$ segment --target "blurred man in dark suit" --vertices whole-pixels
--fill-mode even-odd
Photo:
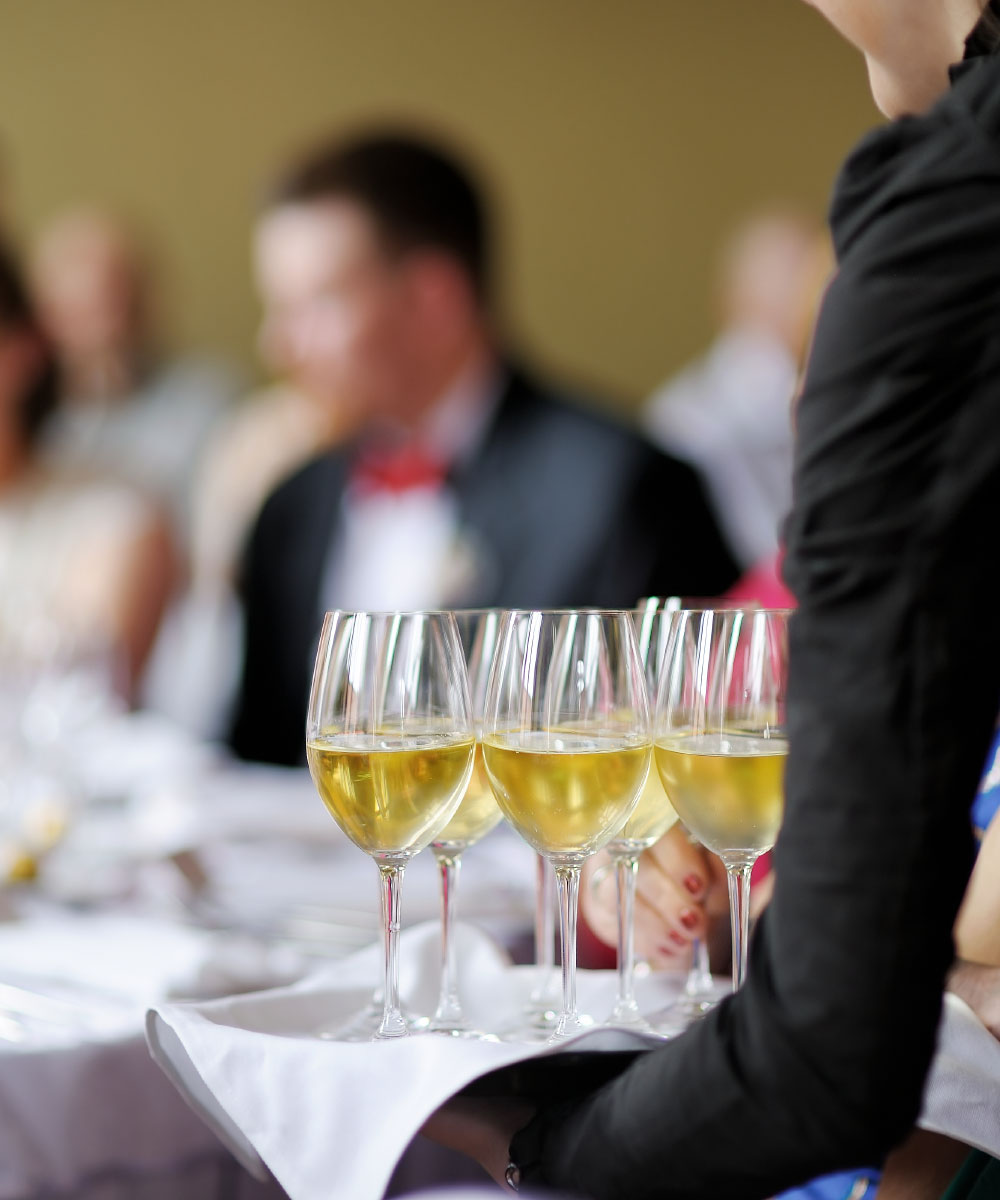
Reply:
[[[407,609],[452,606],[628,606],[647,593],[718,594],[733,582],[737,570],[693,472],[591,407],[577,405],[513,363],[498,338],[492,303],[491,241],[484,201],[465,167],[436,145],[391,131],[325,146],[292,169],[276,188],[256,230],[256,261],[265,314],[262,334],[269,356],[342,411],[355,436],[294,474],[266,502],[249,541],[244,567],[245,663],[231,743],[241,756],[281,764],[302,760],[304,717],[320,615],[328,608]]]

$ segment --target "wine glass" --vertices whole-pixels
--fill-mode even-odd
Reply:
[[[606,848],[616,873],[618,930],[617,947],[617,992],[614,1007],[605,1024],[628,1027],[646,1033],[654,1032],[653,1028],[641,1015],[634,995],[634,917],[638,866],[641,853],[656,843],[677,821],[677,814],[666,795],[657,771],[650,769],[637,804],[625,823],[608,843]],[[639,653],[645,672],[649,695],[656,697],[659,671],[673,608],[643,605],[634,613]]]
[[[505,613],[488,687],[483,737],[484,762],[500,808],[519,834],[554,866],[559,896],[563,995],[561,1012],[552,1039],[559,1041],[576,1034],[583,1026],[576,1005],[576,928],[580,865],[620,829],[636,804],[649,768],[650,734],[645,681],[631,616],[625,611],[566,610],[557,612],[523,611]]]
[[[534,984],[522,1011],[522,1020],[504,1031],[505,1040],[537,1042],[547,1040],[554,1030],[558,1021],[558,1005],[554,947],[555,939],[556,878],[553,868],[547,858],[536,852],[536,871],[534,933]]]
[[[462,801],[448,823],[435,837],[431,845],[441,876],[442,914],[441,978],[437,1008],[427,1027],[431,1031],[457,1037],[488,1038],[493,1036],[474,1030],[464,1016],[458,994],[454,944],[454,922],[462,852],[490,832],[502,818],[483,765],[481,734],[487,680],[495,649],[500,622],[500,610],[456,611],[455,616],[468,669],[473,717],[477,732],[474,768]]]
[[[678,998],[665,1008],[649,1016],[646,1022],[657,1032],[669,1038],[681,1032],[692,1022],[714,1007],[720,997],[720,991],[711,974],[708,945],[704,938],[695,938],[692,942],[692,958],[691,965]],[[669,619],[657,620],[657,614],[661,612],[667,615],[682,609],[709,608],[722,609],[718,602],[672,596],[668,597],[648,596],[638,601],[635,617],[641,643],[644,625],[651,628],[658,643],[656,650],[657,674],[656,682],[651,684],[650,697],[654,705],[658,690],[658,675],[670,629]],[[685,833],[691,843],[697,845],[699,840],[686,828]],[[731,606],[748,608],[757,606],[749,603]],[[655,765],[650,772],[658,777]],[[647,664],[647,678],[650,678]]]
[[[665,1009],[653,1015],[650,1021],[657,1031],[669,1035],[680,1032],[695,1019],[717,1003],[716,989],[711,974],[707,942],[701,937],[692,941],[692,962],[679,998]],[[668,614],[686,608],[700,607],[695,601],[686,601],[677,596],[664,597],[648,596],[639,599],[636,612],[637,627],[641,630],[643,621],[651,621],[661,609]],[[661,637],[670,624],[664,621],[659,631]],[[697,839],[686,829],[687,836],[692,843],[697,844]],[[664,645],[658,648],[658,660],[662,660]],[[649,694],[654,705],[658,688]],[[659,776],[654,765],[650,773]]]
[[[377,862],[381,884],[385,961],[382,1017],[374,1038],[395,1038],[408,1033],[398,997],[398,938],[400,918],[400,887],[406,863],[437,836],[452,817],[464,795],[473,769],[475,738],[465,661],[453,613],[376,613],[336,611],[326,614],[317,652],[307,719],[307,757],[312,778],[324,803],[347,837]]]
[[[757,858],[773,846],[782,819],[784,766],[787,747],[785,728],[785,694],[787,674],[787,612],[783,610],[705,609],[674,612],[661,673],[655,721],[655,761],[665,790],[682,821],[703,844],[721,858],[727,870],[733,942],[733,988],[738,990],[745,976],[749,928],[750,872]]]

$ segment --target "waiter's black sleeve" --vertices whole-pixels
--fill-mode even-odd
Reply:
[[[776,850],[776,894],[755,935],[747,985],[679,1039],[645,1055],[618,1078],[576,1105],[547,1109],[514,1139],[511,1151],[527,1182],[605,1198],[764,1197],[823,1172],[879,1160],[915,1121],[934,1042],[944,978],[952,957],[951,930],[971,864],[970,809],[1000,701],[1000,65],[988,60],[971,64],[936,110],[886,127],[863,141],[842,172],[831,213],[839,267],[823,304],[799,410],[794,506],[787,533],[786,575],[799,603],[792,630],[785,823]]]

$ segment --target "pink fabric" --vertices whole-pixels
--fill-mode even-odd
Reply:
[[[722,598],[728,601],[754,602],[766,608],[787,608],[794,607],[795,602],[792,594],[785,586],[780,577],[781,554],[777,554],[771,559],[758,564],[744,574]]]
[[[751,886],[760,882],[770,874],[771,870],[771,852],[769,851],[759,857],[754,864],[751,873]]]

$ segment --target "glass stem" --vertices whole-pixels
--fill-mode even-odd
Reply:
[[[559,866],[555,869],[560,911],[560,933],[563,1001],[555,1036],[560,1037],[575,1033],[579,1026],[576,990],[577,924],[580,866]]]
[[[458,995],[454,938],[454,926],[457,890],[460,876],[461,854],[435,851],[440,873],[441,885],[441,968],[439,998],[437,1006],[430,1028],[454,1028],[463,1026],[464,1020]]]
[[[615,858],[617,893],[618,934],[617,943],[617,995],[613,1017],[618,1018],[631,1014],[637,1014],[637,1006],[634,994],[634,914],[638,867],[638,855],[626,855]]]
[[[711,995],[713,986],[710,966],[708,945],[705,940],[700,938],[693,941],[693,951],[692,964],[686,980],[684,989],[685,995],[691,998],[699,998]]]
[[[554,968],[554,942],[555,938],[554,919],[554,897],[555,879],[553,871],[548,862],[542,855],[536,855],[536,892],[534,937],[535,949],[536,979],[528,1001],[528,1010],[544,1019],[544,1015],[554,1007],[550,994]]]
[[[376,1038],[391,1038],[407,1035],[406,1025],[399,1006],[399,966],[398,947],[400,924],[400,890],[404,869],[402,865],[380,863],[379,868],[382,886],[381,897],[385,954],[385,974],[382,1019],[376,1034]]]
[[[553,896],[554,876],[547,860],[542,855],[537,855],[536,874],[535,949],[535,960],[543,975],[551,971],[554,966],[554,911]]]
[[[756,855],[724,858],[727,873],[732,935],[732,968],[733,990],[737,991],[743,984],[746,974],[746,966],[749,938],[750,875]]]

